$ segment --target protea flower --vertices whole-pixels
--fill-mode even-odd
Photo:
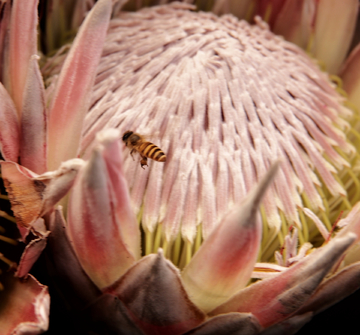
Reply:
[[[58,79],[50,77],[45,99],[50,105],[47,164],[37,171],[37,161],[31,159],[46,142],[42,131],[40,145],[25,145],[31,154],[20,159],[21,164],[29,158],[28,167],[39,175],[8,161],[2,165],[12,207],[24,237],[31,230],[38,233],[39,218],[43,217],[51,233],[46,251],[58,286],[74,310],[94,316],[91,331],[100,333],[106,329],[115,333],[176,334],[224,333],[233,330],[247,329],[253,332],[294,332],[315,313],[357,289],[358,263],[344,268],[341,259],[348,247],[358,239],[357,205],[349,212],[358,199],[356,170],[351,168],[357,165],[356,140],[350,137],[357,132],[349,125],[355,118],[350,110],[341,105],[342,101],[327,78],[301,50],[273,35],[261,20],[253,27],[232,17],[190,12],[188,5],[175,4],[147,9],[131,14],[122,13],[111,21],[91,97],[90,109],[85,119],[80,152],[78,145],[83,114],[88,108],[87,99],[109,14],[109,1],[100,0],[86,20],[64,64],[54,57],[42,68],[47,77],[62,68]],[[151,162],[144,172],[129,154],[123,160],[120,137],[128,129],[148,134],[168,155],[166,164]],[[17,275],[25,276],[31,264],[27,255],[38,254],[43,248],[45,239],[43,235],[38,243],[29,244],[21,263],[26,269]],[[67,208],[67,225],[59,208],[53,212],[53,206],[71,186],[76,178],[69,202],[61,201]],[[349,214],[340,224],[345,227],[337,237],[331,236],[331,226],[342,210]],[[10,142],[5,158],[16,162],[16,138]],[[94,26],[101,42],[92,40],[93,53],[85,54]],[[325,236],[325,245],[314,251],[308,242],[322,244],[319,231]],[[78,160],[58,166],[78,153],[89,162]],[[262,215],[263,233],[257,209],[263,197]],[[275,174],[279,158],[281,166],[272,186],[265,192]],[[274,256],[281,265],[259,263],[255,260],[272,261]],[[268,278],[244,288],[251,278]],[[326,301],[323,294],[328,291],[340,293]],[[33,57],[30,63],[37,79],[39,74]],[[26,192],[13,192],[18,185],[26,186]],[[297,236],[302,246],[297,253]],[[16,125],[15,117],[5,121]],[[29,127],[22,127],[22,137]],[[322,281],[328,272],[331,279]],[[316,214],[326,222],[323,226]],[[24,105],[33,106],[31,100]]]

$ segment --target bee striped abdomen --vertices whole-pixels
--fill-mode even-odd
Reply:
[[[165,162],[166,160],[166,156],[164,152],[157,146],[154,144],[150,142],[144,142],[139,146],[138,150],[140,154],[156,161],[161,162]]]

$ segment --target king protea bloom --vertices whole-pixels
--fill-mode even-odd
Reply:
[[[360,238],[358,215],[359,211],[358,161],[354,112],[343,106],[344,101],[328,78],[302,50],[274,35],[260,18],[253,27],[231,16],[218,17],[213,14],[192,12],[193,7],[178,3],[145,9],[134,13],[119,13],[110,22],[111,0],[99,0],[85,19],[67,55],[62,50],[45,64],[42,71],[48,85],[45,89],[35,54],[36,1],[26,2],[30,20],[22,23],[23,2],[15,0],[2,27],[10,26],[10,36],[1,40],[5,47],[3,72],[1,128],[0,138],[5,162],[1,163],[4,180],[23,241],[34,235],[23,254],[16,275],[24,278],[39,254],[45,249],[55,284],[80,321],[90,315],[92,320],[82,325],[93,333],[140,334],[221,334],[244,331],[255,334],[295,332],[315,314],[358,289],[359,264],[355,244]],[[167,154],[167,163],[151,161],[145,172],[120,140],[126,129],[146,135]],[[334,237],[331,226],[341,211],[344,217],[337,225],[343,229]],[[265,278],[253,284],[251,278]],[[71,187],[71,196],[63,198]]]

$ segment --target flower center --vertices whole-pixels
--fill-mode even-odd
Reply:
[[[92,97],[92,106],[85,120],[82,143],[82,148],[85,158],[91,149],[96,133],[103,128],[118,127],[122,133],[128,130],[148,136],[149,140],[162,149],[167,157],[166,164],[148,160],[149,166],[145,171],[132,158],[128,151],[124,151],[124,170],[129,186],[133,206],[143,230],[143,250],[146,255],[162,247],[165,255],[180,267],[184,266],[232,206],[236,205],[259,180],[275,159],[283,160],[280,174],[265,197],[261,210],[264,228],[260,260],[265,261],[273,260],[274,251],[280,249],[291,226],[298,226],[300,243],[321,243],[321,237],[316,226],[303,209],[308,208],[320,218],[329,230],[341,211],[346,215],[360,195],[358,176],[359,155],[356,150],[360,137],[351,125],[359,117],[343,105],[345,99],[340,96],[329,79],[303,51],[271,33],[262,21],[252,26],[229,15],[218,17],[210,13],[192,12],[183,3],[144,9],[135,13],[122,13],[111,22]]]

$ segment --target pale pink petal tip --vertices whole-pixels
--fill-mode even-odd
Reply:
[[[211,312],[210,315],[216,315],[231,312],[250,312],[257,317],[260,323],[264,327],[268,327],[284,320],[299,310],[313,294],[324,277],[337,262],[346,250],[354,241],[356,237],[354,233],[350,233],[345,236],[335,238],[323,247],[316,250],[308,256],[274,278],[265,279],[249,286],[241,291],[226,302]]]
[[[23,106],[23,94],[26,83],[26,79],[28,71],[29,61],[32,55],[37,54],[37,44],[38,4],[39,0],[30,0],[25,2],[19,1],[14,1],[11,16],[10,30],[9,47],[9,62],[10,84],[9,92],[13,98],[19,117]]]
[[[57,169],[61,162],[76,157],[80,140],[84,117],[90,105],[90,98],[99,61],[102,51],[110,18],[111,10],[111,0],[99,0],[87,16],[80,29],[62,68],[53,97],[49,112],[48,167],[51,170]]]
[[[41,75],[38,63],[39,56],[33,55],[29,62],[29,68],[24,89],[21,124],[20,161],[22,165],[39,174],[43,173],[47,170],[46,163],[46,140],[47,114],[45,104],[45,92],[42,75]]]
[[[96,136],[97,141],[104,144],[113,142],[118,139],[120,138],[120,132],[118,129],[114,128],[109,128],[111,129],[106,129],[97,133]]]
[[[123,240],[129,250],[134,256],[137,261],[141,256],[141,239],[139,225],[132,207],[131,204],[128,184],[123,173],[123,163],[122,150],[123,144],[120,139],[120,133],[118,129],[108,129],[102,131],[97,134],[97,140],[102,146],[102,155],[105,162],[108,175],[112,190],[114,194],[114,208],[119,224]]]
[[[47,287],[39,283],[34,277],[30,275],[25,279],[14,278],[11,273],[2,276],[2,282],[5,288],[0,294],[0,299],[1,311],[0,315],[1,333],[6,334],[32,335],[44,333],[48,328],[49,322],[49,316],[50,298]]]
[[[250,191],[246,198],[227,214],[222,221],[204,242],[198,251],[191,260],[182,273],[182,279],[185,287],[191,298],[194,303],[205,311],[209,311],[227,300],[246,285],[250,278],[258,255],[262,230],[262,225],[259,217],[258,208],[261,200],[279,168],[279,162],[276,162],[270,169],[260,182],[254,189]]]
[[[181,283],[178,269],[170,262],[164,258],[162,250],[160,248],[157,254],[151,254],[143,258],[125,273],[125,275],[115,284],[106,290],[110,293],[117,294],[120,299],[125,305],[135,324],[141,328],[145,334],[164,334],[173,335],[182,334],[199,325],[205,320],[205,315],[190,301],[188,296]]]
[[[41,211],[39,215],[42,216],[46,214],[53,209],[53,208],[69,191],[73,185],[76,177],[79,171],[86,163],[81,159],[74,158],[65,162],[61,164],[58,170],[54,171],[47,172],[43,174],[36,178],[37,181],[46,183],[46,188],[43,197],[43,202]]]

